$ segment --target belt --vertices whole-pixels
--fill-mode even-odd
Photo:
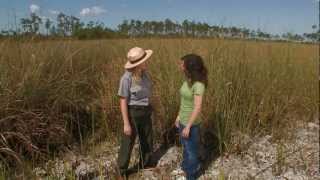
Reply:
[[[129,105],[128,107],[129,109],[142,110],[147,110],[151,109],[151,106],[150,105],[146,106],[133,105]]]

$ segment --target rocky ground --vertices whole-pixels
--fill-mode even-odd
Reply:
[[[272,137],[268,135],[263,137],[248,138],[248,136],[239,134],[238,137],[242,139],[242,146],[245,146],[245,150],[238,153],[222,155],[216,158],[205,158],[208,165],[205,169],[204,173],[200,176],[199,180],[214,179],[278,179],[288,180],[320,179],[319,166],[319,123],[310,122],[309,123],[300,125],[291,132],[292,140],[285,142],[275,142],[271,141]],[[115,179],[116,169],[115,163],[119,147],[115,144],[105,143],[94,149],[89,155],[82,155],[72,152],[67,153],[63,159],[48,162],[45,166],[36,168],[34,172],[39,179],[46,179],[49,177],[59,179],[89,179]],[[154,168],[139,171],[130,175],[129,179],[144,179],[148,180],[167,179],[185,179],[179,166],[181,161],[181,147],[173,146],[166,150],[159,160]],[[138,148],[137,144],[134,148],[130,166],[132,167],[137,161]]]

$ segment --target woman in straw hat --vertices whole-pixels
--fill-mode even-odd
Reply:
[[[149,59],[153,52],[152,50],[145,50],[139,47],[135,47],[130,49],[127,55],[127,62],[124,67],[126,70],[121,78],[118,93],[120,97],[120,106],[123,122],[123,134],[117,161],[120,173],[122,177],[127,175],[127,171],[132,149],[135,141],[136,135],[138,135],[140,146],[140,158],[139,167],[144,168],[150,160],[151,154],[153,150],[152,127],[151,115],[152,111],[149,98],[150,98],[151,94],[152,83],[147,73],[146,74],[147,66],[146,61]]]
[[[180,68],[185,75],[185,80],[182,85],[180,89],[180,95],[181,97],[179,114],[177,116],[175,124],[177,128],[179,128],[180,139],[183,146],[183,160],[181,165],[183,170],[186,174],[187,180],[192,180],[196,179],[199,174],[200,166],[199,157],[200,135],[200,124],[202,120],[200,115],[201,113],[203,97],[207,84],[207,70],[203,63],[203,61],[201,57],[195,54],[188,54],[181,58]]]

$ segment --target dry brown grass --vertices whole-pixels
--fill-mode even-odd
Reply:
[[[186,39],[125,39],[121,40],[22,42],[1,41],[0,47],[0,155],[7,163],[16,162],[23,157],[28,157],[39,159],[49,152],[54,152],[62,147],[75,141],[83,144],[89,136],[99,141],[109,137],[116,137],[121,130],[121,118],[119,113],[117,92],[119,79],[124,70],[125,56],[129,48],[136,46],[153,49],[155,53],[150,61],[149,67],[154,83],[154,98],[156,112],[154,117],[156,138],[173,123],[179,107],[179,97],[178,90],[184,77],[176,65],[180,57],[188,53],[197,53],[203,57],[209,72],[209,86],[206,92],[203,115],[207,126],[220,138],[221,145],[228,150],[232,149],[232,132],[240,131],[254,135],[261,133],[270,133],[277,137],[285,136],[285,127],[294,124],[291,118],[307,120],[312,119],[317,111],[319,94],[317,80],[317,50],[315,45],[284,43],[237,41],[220,39],[208,40]]]

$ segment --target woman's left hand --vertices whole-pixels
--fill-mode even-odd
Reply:
[[[189,138],[190,131],[190,127],[188,126],[187,126],[183,129],[182,133],[182,137],[185,138]]]

